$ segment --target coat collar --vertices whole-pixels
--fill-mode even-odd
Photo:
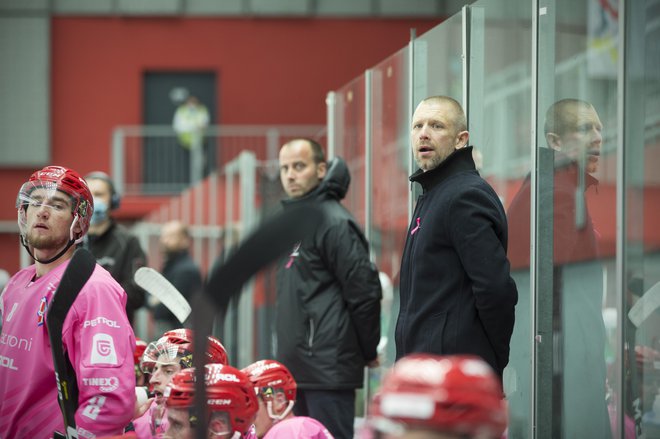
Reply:
[[[421,185],[425,192],[440,184],[449,177],[459,172],[468,171],[477,171],[472,156],[472,146],[466,146],[451,153],[440,165],[433,169],[426,172],[419,169],[408,178],[412,182],[417,182]]]

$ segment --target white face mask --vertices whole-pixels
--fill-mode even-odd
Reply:
[[[94,225],[100,224],[108,218],[108,205],[102,200],[94,197],[94,209],[93,214],[91,218],[91,224]]]

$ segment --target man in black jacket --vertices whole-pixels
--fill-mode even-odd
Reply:
[[[133,278],[135,271],[139,268],[146,265],[146,257],[137,238],[133,235],[123,226],[115,222],[111,213],[120,207],[120,197],[110,177],[103,172],[98,171],[88,174],[85,178],[94,198],[94,211],[86,238],[85,245],[95,257],[99,265],[103,266],[122,287],[126,291],[128,298],[126,305],[127,316],[133,326],[134,311],[145,304],[145,291],[136,285]]]
[[[514,308],[517,301],[517,291],[507,258],[507,222],[503,207],[493,188],[478,175],[472,156],[472,147],[467,146],[469,136],[465,115],[459,103],[449,97],[437,96],[422,100],[413,116],[411,135],[412,152],[420,169],[410,177],[410,181],[420,183],[424,192],[418,199],[409,229],[402,258],[400,280],[400,308],[395,335],[397,359],[414,352],[427,352],[441,355],[454,354],[474,354],[483,358],[501,378],[509,357],[509,344],[514,324]]]
[[[164,258],[164,264],[161,271],[164,277],[190,302],[194,294],[202,290],[202,276],[199,268],[190,255],[189,251],[192,240],[189,229],[185,224],[178,220],[174,220],[164,224],[161,229],[160,243]],[[166,307],[151,295],[150,301],[153,311],[153,315],[156,326],[156,333],[162,333],[181,326],[174,314]]]
[[[278,267],[277,286],[277,359],[291,371],[298,385],[298,396],[294,411],[296,415],[313,417],[325,425],[335,438],[348,439],[353,438],[353,424],[355,413],[355,389],[362,386],[365,364],[375,368],[378,364],[376,348],[380,337],[380,309],[381,289],[377,270],[370,261],[367,241],[354,218],[341,204],[350,183],[350,176],[344,162],[339,157],[326,164],[320,144],[308,139],[295,139],[284,145],[279,154],[280,176],[283,187],[289,198],[283,202],[285,208],[301,203],[310,202],[318,203],[325,214],[313,237],[296,244],[291,253]]]

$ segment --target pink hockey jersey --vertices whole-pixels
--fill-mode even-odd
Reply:
[[[131,419],[136,401],[133,353],[135,346],[134,334],[125,314],[126,293],[104,268],[97,265],[91,277],[83,288],[64,321],[62,337],[64,347],[76,373],[79,396],[75,420],[80,438],[93,438],[97,436],[120,434]],[[65,432],[64,423],[58,404],[56,382],[45,320],[49,304],[67,265],[67,261],[33,282],[36,269],[34,265],[20,271],[11,278],[2,294],[0,304],[0,439],[34,438],[39,439],[52,438],[54,431]]]
[[[136,418],[132,421],[135,432],[138,439],[143,439],[162,438],[169,427],[169,421],[167,415],[167,407],[163,406],[161,407],[153,400],[150,406],[140,417]]]
[[[274,424],[265,435],[263,439],[289,439],[293,438],[302,439],[333,439],[331,433],[318,421],[312,418],[303,416],[295,416]]]

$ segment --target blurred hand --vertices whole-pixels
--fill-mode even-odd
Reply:
[[[380,359],[381,358],[377,357],[375,359],[369,362],[368,362],[367,366],[370,368],[376,368],[380,366]]]

